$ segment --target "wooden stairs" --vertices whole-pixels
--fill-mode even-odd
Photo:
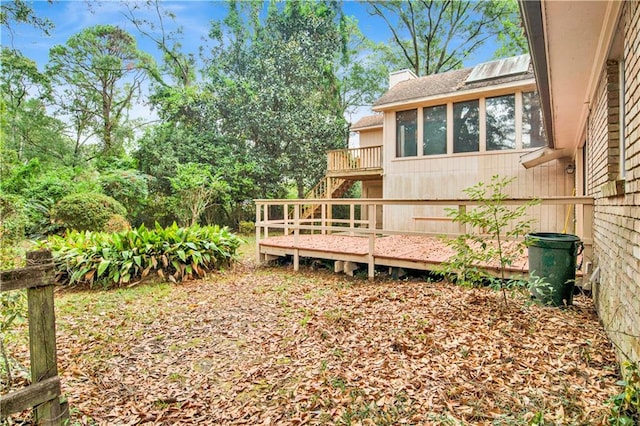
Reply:
[[[305,195],[305,199],[315,199],[340,198],[354,185],[356,181],[339,178],[325,177]],[[322,206],[318,204],[310,204],[308,205],[303,205],[300,213],[301,215],[301,219],[310,219],[318,216]],[[331,196],[327,196],[330,192]]]

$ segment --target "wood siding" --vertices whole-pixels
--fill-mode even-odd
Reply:
[[[382,128],[377,128],[375,129],[367,130],[363,130],[359,131],[359,145],[361,148],[375,146],[381,146],[383,143],[383,132]]]
[[[384,198],[423,199],[469,198],[462,190],[480,182],[489,182],[492,176],[497,174],[517,179],[507,188],[510,196],[520,197],[571,196],[573,191],[575,174],[568,174],[564,171],[570,160],[555,160],[531,169],[526,169],[519,164],[519,157],[526,151],[519,151],[449,155],[405,159],[393,158],[393,153],[387,144],[383,157],[391,156],[392,160],[385,160],[384,169]],[[438,222],[423,220],[423,218],[445,217],[446,213],[442,207],[422,206],[418,207],[404,206],[387,206],[384,212],[384,229],[432,232],[453,232],[456,225],[442,221]],[[562,232],[567,224],[566,232],[574,232],[574,212],[565,206],[537,206],[534,215],[540,217],[534,226],[534,230],[546,232]]]
[[[388,199],[430,199],[469,198],[462,190],[481,182],[488,183],[494,175],[516,178],[506,190],[511,197],[572,196],[575,185],[575,174],[567,174],[564,169],[573,161],[567,158],[552,161],[530,169],[525,169],[519,162],[520,156],[532,150],[522,148],[522,116],[519,112],[522,108],[522,92],[536,89],[527,81],[522,86],[496,90],[486,88],[480,93],[466,95],[466,99],[475,99],[515,93],[516,107],[516,150],[486,151],[485,124],[485,101],[479,101],[480,152],[453,154],[453,130],[452,97],[432,101],[428,104],[438,105],[447,104],[447,150],[448,154],[422,156],[422,109],[418,108],[418,156],[398,158],[395,151],[395,111],[385,111],[384,117],[383,174],[384,184],[383,198]],[[447,222],[445,208],[428,206],[384,206],[384,229],[431,232],[453,232],[456,228],[455,224]],[[575,212],[567,206],[537,206],[533,214],[539,218],[534,225],[535,231],[548,232],[575,232]]]

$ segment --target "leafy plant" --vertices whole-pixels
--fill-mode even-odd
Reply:
[[[26,295],[24,291],[13,291],[0,293],[0,356],[1,358],[0,369],[6,376],[5,384],[8,389],[11,386],[13,379],[11,371],[11,359],[6,350],[6,341],[10,333],[11,328],[15,321],[22,321],[26,316]]]
[[[135,170],[131,169],[122,170],[120,169],[113,169],[102,173],[100,177],[100,182],[104,192],[115,199],[126,205],[131,219],[135,219],[144,209],[145,203],[149,196],[149,191],[148,182],[150,177]]]
[[[214,203],[216,199],[228,189],[228,185],[219,177],[215,177],[211,174],[209,166],[205,164],[191,163],[177,165],[176,177],[170,178],[171,186],[175,194],[176,212],[181,221],[186,224],[195,225],[206,208]]]
[[[452,218],[453,222],[470,225],[471,230],[453,239],[445,239],[446,244],[455,249],[455,254],[442,265],[445,273],[456,273],[459,284],[476,285],[480,282],[487,280],[502,291],[506,304],[506,268],[513,264],[514,260],[524,252],[525,244],[518,240],[530,231],[534,219],[525,219],[527,209],[539,203],[539,200],[532,200],[522,205],[512,208],[505,205],[505,200],[509,197],[504,189],[515,179],[493,175],[489,184],[482,182],[463,190],[478,206],[470,210],[447,209],[447,216]],[[485,271],[485,267],[497,265],[500,275],[499,282]]]
[[[74,194],[65,197],[58,202],[51,213],[52,219],[56,222],[60,223],[64,228],[80,231],[99,231],[103,230],[108,221],[115,215],[127,216],[127,212],[123,205],[114,199],[103,194],[90,192]]]
[[[12,242],[18,241],[24,237],[24,233],[27,220],[24,204],[22,197],[12,194],[0,193],[0,240],[2,244]]]
[[[609,425],[622,426],[632,426],[640,424],[640,371],[637,363],[625,362],[623,367],[626,371],[625,380],[621,380],[617,384],[624,387],[621,393],[610,398],[608,402],[610,406],[610,414],[608,420]]]
[[[240,221],[239,224],[239,232],[242,234],[253,234],[255,231],[255,223],[250,221]]]
[[[171,226],[163,228],[157,224],[155,229],[147,229],[143,224],[138,228],[115,233],[83,232],[72,231],[64,237],[54,236],[42,245],[52,250],[57,269],[58,281],[70,284],[87,284],[92,287],[98,283],[105,287],[121,286],[141,280],[153,273],[162,278],[174,282],[195,277],[202,277],[209,271],[228,264],[235,258],[237,249],[243,241],[226,228],[215,226],[201,227],[197,225],[181,229],[175,223]]]

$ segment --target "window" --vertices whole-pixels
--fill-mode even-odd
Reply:
[[[396,157],[406,157],[417,156],[417,109],[412,110],[396,112]]]
[[[544,133],[544,128],[542,118],[542,112],[540,106],[539,98],[537,92],[526,92],[522,93],[523,103],[522,137],[523,148],[533,148],[546,146],[546,139]]]
[[[454,153],[469,152],[479,152],[479,100],[472,100],[470,101],[454,103],[453,105],[454,121]]]
[[[446,105],[439,105],[441,106],[425,107],[423,110],[423,155],[429,155],[446,154],[447,128],[447,109]]]
[[[508,95],[504,96],[492,97],[486,99],[486,150],[491,151],[498,150],[515,149],[515,95]]]

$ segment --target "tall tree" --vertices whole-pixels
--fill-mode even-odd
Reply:
[[[347,126],[342,114],[339,83],[334,70],[336,56],[343,51],[344,45],[339,26],[339,11],[331,2],[298,2],[290,1],[281,6],[275,3],[269,5],[264,23],[259,21],[256,3],[239,7],[236,3],[231,3],[231,10],[224,23],[231,34],[218,32],[220,49],[211,71],[211,87],[218,109],[222,115],[222,131],[249,141],[259,169],[263,173],[262,186],[265,195],[288,182],[295,183],[299,197],[323,175],[326,167],[326,150],[345,146]],[[231,40],[225,47],[223,42]]]
[[[54,81],[60,85],[60,106],[76,127],[76,133],[96,133],[101,143],[101,155],[118,155],[122,149],[123,137],[127,134],[126,124],[127,114],[132,104],[140,94],[140,89],[149,72],[155,72],[155,65],[152,57],[138,49],[135,38],[121,28],[110,25],[98,25],[83,30],[69,39],[65,45],[54,46],[50,51],[50,61],[48,71]]]
[[[47,18],[43,18],[35,14],[34,10],[28,2],[23,0],[14,0],[10,1],[2,1],[0,4],[0,26],[4,27],[10,34],[13,40],[13,25],[18,24],[27,24],[41,30],[45,35],[49,35],[54,26],[52,22]],[[53,0],[48,0],[50,4]]]
[[[388,71],[385,65],[381,62],[376,54],[375,44],[366,38],[359,29],[357,20],[350,16],[342,16],[340,22],[340,29],[341,35],[346,41],[343,53],[337,57],[334,67],[339,86],[340,109],[344,117],[350,117],[362,108],[372,105],[386,90]]]
[[[154,75],[155,81],[165,88],[176,86],[180,88],[188,87],[194,84],[196,72],[196,60],[193,54],[185,54],[182,50],[181,39],[183,28],[179,27],[173,31],[167,30],[167,21],[175,20],[175,15],[164,8],[159,0],[148,0],[144,2],[133,2],[122,0],[126,11],[125,16],[136,28],[141,35],[154,43],[162,54],[162,63],[158,73]],[[151,11],[153,18],[145,18],[139,17],[141,10]]]
[[[392,35],[391,43],[387,46],[381,45],[388,62],[395,68],[409,68],[418,76],[433,74],[460,68],[465,58],[473,54],[490,39],[495,38],[501,43],[500,55],[519,54],[527,51],[527,43],[520,26],[513,24],[520,21],[516,0],[465,1],[457,0],[392,0],[381,2],[373,0],[367,0],[369,13],[382,19],[387,25]]]
[[[47,76],[39,71],[35,62],[24,56],[18,51],[3,46],[0,53],[0,70],[3,77],[0,83],[1,109],[3,128],[7,130],[2,139],[4,149],[15,150],[18,161],[23,161],[38,157],[45,162],[70,160],[68,141],[63,137],[63,123],[47,114],[46,107],[51,95],[51,88],[50,81]]]

